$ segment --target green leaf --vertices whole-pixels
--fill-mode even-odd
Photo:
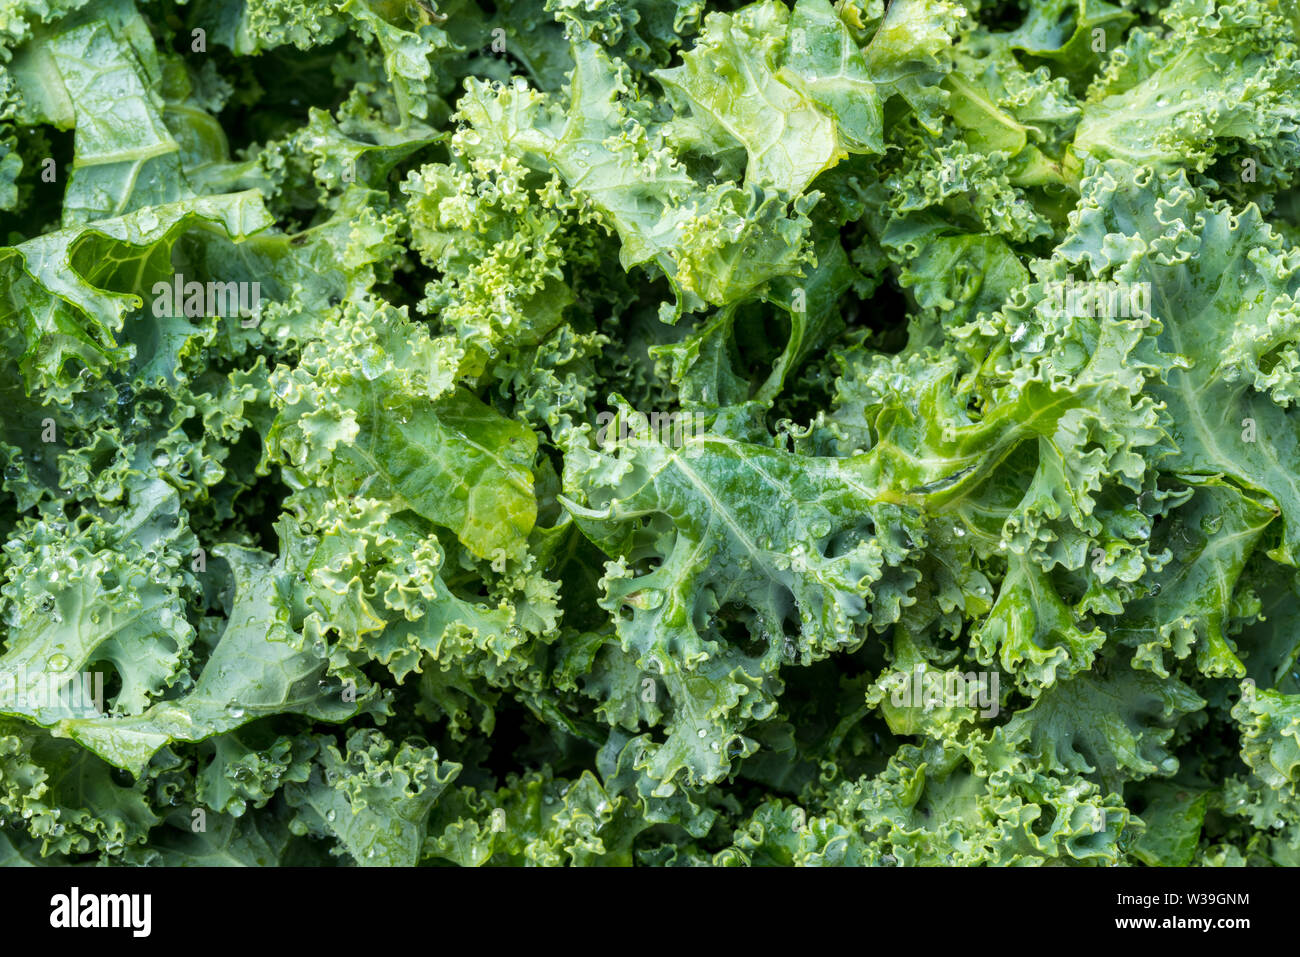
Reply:
[[[138,775],[157,750],[172,742],[195,742],[233,730],[262,716],[288,713],[301,714],[329,722],[340,722],[355,714],[363,691],[347,696],[341,687],[324,682],[325,662],[311,650],[298,647],[303,642],[290,630],[285,596],[289,585],[283,572],[276,570],[269,555],[254,550],[228,545],[213,549],[213,554],[228,561],[234,574],[235,591],[226,627],[189,693],[159,702],[140,714],[117,718],[103,716],[64,718],[53,726],[55,734],[73,739],[107,760]]]
[[[72,17],[51,30],[38,32],[19,52],[10,69],[29,112],[25,121],[49,123],[63,129],[76,128],[75,152],[64,201],[64,226],[113,217],[142,208],[167,204],[193,195],[181,174],[179,147],[164,123],[157,94],[152,88],[159,76],[159,67],[147,29],[129,0],[110,0],[95,11],[96,18]]]
[[[323,745],[323,760],[306,784],[288,784],[288,802],[299,811],[291,826],[298,833],[328,834],[335,837],[355,862],[363,866],[414,866],[418,861],[424,841],[428,817],[435,800],[459,773],[461,765],[439,761],[436,748],[419,749],[407,743],[396,749],[379,732],[356,730],[348,737],[346,755],[333,745]]]

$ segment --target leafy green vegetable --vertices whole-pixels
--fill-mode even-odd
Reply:
[[[1300,863],[1300,54],[1295,0],[1055,0],[1007,4],[937,0],[537,0],[394,3],[377,0],[6,0],[0,12],[0,863],[163,865],[1255,865]]]

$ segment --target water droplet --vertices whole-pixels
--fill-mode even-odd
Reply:
[[[646,610],[652,610],[662,606],[666,594],[660,589],[645,589],[631,594],[626,599],[627,604]]]
[[[367,346],[361,353],[360,363],[363,375],[368,381],[373,381],[383,374],[385,367],[384,355],[375,346]]]
[[[46,664],[49,669],[56,672],[61,672],[67,669],[71,663],[71,659],[65,654],[58,653],[51,656],[47,660]]]

